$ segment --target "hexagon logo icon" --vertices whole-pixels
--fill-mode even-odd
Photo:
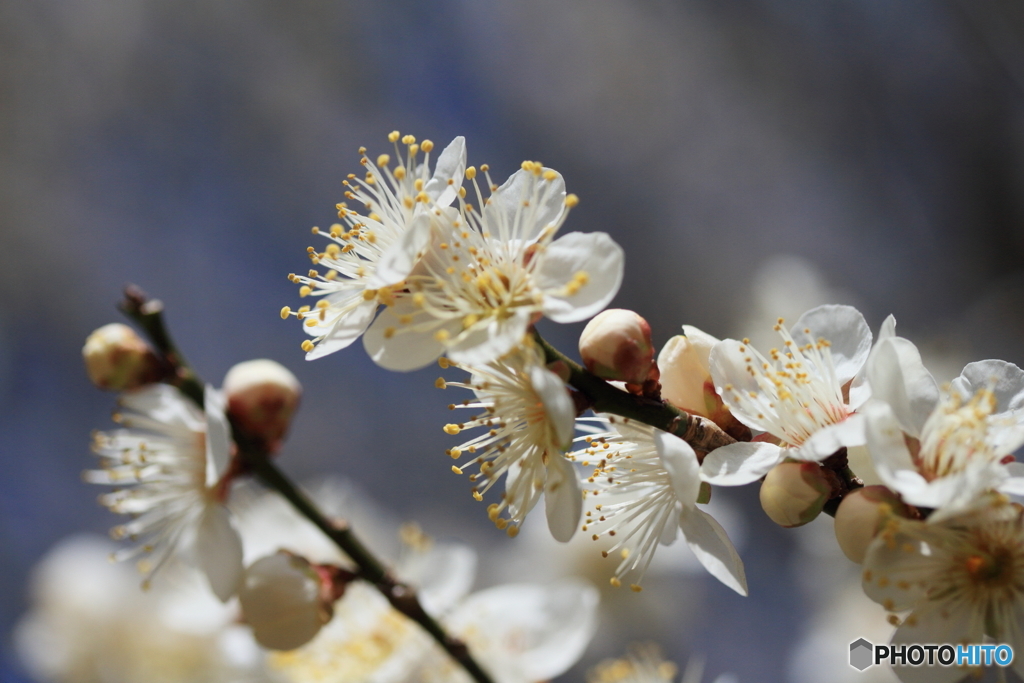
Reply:
[[[850,657],[849,661],[850,665],[860,671],[862,671],[873,665],[873,645],[863,637],[850,644]]]

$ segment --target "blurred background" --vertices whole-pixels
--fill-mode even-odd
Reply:
[[[299,324],[279,320],[278,310],[299,300],[286,274],[307,269],[311,226],[332,224],[346,174],[358,170],[357,147],[384,153],[392,128],[443,144],[465,134],[472,164],[488,163],[501,179],[529,157],[559,170],[581,201],[563,230],[608,231],[627,251],[625,281],[613,305],[637,310],[649,320],[660,345],[687,322],[718,336],[759,336],[773,321],[826,301],[857,304],[874,329],[891,312],[941,379],[950,379],[967,360],[994,357],[1024,364],[1024,4],[981,0],[592,0],[277,1],[268,0],[0,0],[0,453],[0,679],[31,682],[14,649],[14,626],[30,605],[30,569],[59,539],[84,530],[103,534],[114,522],[79,475],[95,463],[87,445],[91,429],[109,429],[112,398],[91,387],[80,364],[80,347],[90,330],[120,318],[114,308],[127,281],[164,300],[173,333],[196,369],[216,385],[235,361],[273,357],[297,374],[306,392],[280,465],[301,480],[331,473],[349,478],[399,519],[416,519],[430,535],[467,540],[484,556],[478,587],[509,580],[542,579],[585,560],[508,562],[534,551],[529,531],[513,541],[494,530],[443,452],[455,443],[441,431],[450,398],[433,388],[437,369],[390,375],[369,362],[360,344],[314,363],[304,362]],[[883,613],[855,590],[857,569],[837,552],[827,518],[795,532],[774,527],[758,508],[756,486],[715,493],[741,543],[752,595],[744,600],[681,560],[650,580],[643,594],[608,594],[601,629],[584,661],[565,677],[579,682],[597,659],[621,655],[628,641],[655,641],[680,665],[693,655],[706,657],[708,675],[734,671],[742,682],[843,680],[848,642],[860,636],[888,638]],[[545,326],[545,334],[571,352],[580,327]]]

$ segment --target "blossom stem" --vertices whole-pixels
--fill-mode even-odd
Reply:
[[[456,660],[477,683],[492,683],[491,678],[474,659],[465,643],[447,634],[441,625],[425,611],[413,589],[395,579],[385,566],[358,538],[345,522],[329,519],[272,461],[269,453],[254,440],[246,438],[243,430],[234,429],[240,468],[254,474],[267,486],[289,501],[297,511],[313,523],[358,566],[357,576],[375,586],[388,600],[394,608],[424,628],[452,658]],[[204,383],[188,364],[173,342],[163,318],[163,306],[160,301],[151,299],[138,287],[129,284],[119,309],[142,328],[167,367],[164,381],[175,386],[202,408],[204,401]]]
[[[588,398],[594,412],[612,413],[647,424],[680,437],[694,448],[699,455],[736,441],[711,420],[681,410],[664,401],[622,391],[587,370],[569,358],[542,338],[535,328],[532,335],[543,350],[547,363],[562,362],[569,372],[568,383]]]

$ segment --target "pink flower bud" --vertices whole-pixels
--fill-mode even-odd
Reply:
[[[784,527],[795,527],[808,523],[817,517],[824,505],[832,497],[832,487],[819,464],[808,462],[784,462],[777,465],[766,475],[760,490],[760,501],[765,512],[774,522]]]
[[[641,385],[649,378],[653,365],[654,354],[650,327],[646,320],[634,312],[622,309],[608,309],[596,316],[588,323],[580,337],[579,349],[586,368],[603,379]]]
[[[101,389],[117,391],[130,390],[156,382],[160,375],[160,365],[159,360],[143,339],[129,326],[118,323],[112,323],[95,330],[87,339],[82,351],[87,374],[92,382]]]
[[[238,594],[244,619],[252,629],[255,639],[264,647],[279,650],[289,650],[297,648],[311,640],[330,619],[333,614],[330,589],[325,589],[321,572],[306,559],[284,551],[280,551],[272,555],[261,558],[247,568]]]
[[[907,517],[908,509],[893,492],[881,485],[874,485],[854,490],[844,497],[836,513],[834,528],[838,544],[845,555],[852,561],[859,564],[863,562],[867,549],[878,530],[884,517],[891,514]]]
[[[227,412],[236,428],[242,432],[243,436],[261,441],[270,452],[276,450],[287,431],[301,397],[301,386],[295,376],[283,366],[272,360],[261,359],[243,362],[235,365],[228,371],[222,387],[227,399]]]
[[[710,418],[721,402],[715,394],[709,368],[709,356],[711,349],[719,340],[692,326],[683,325],[684,335],[678,335],[669,340],[659,353],[658,360],[663,398],[678,408]]]

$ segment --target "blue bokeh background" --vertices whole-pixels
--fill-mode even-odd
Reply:
[[[331,224],[344,175],[357,169],[357,146],[384,151],[393,128],[442,143],[465,134],[472,164],[487,162],[501,179],[527,157],[555,167],[582,200],[565,229],[609,232],[627,250],[626,278],[615,305],[635,309],[650,320],[659,345],[687,322],[720,336],[743,334],[758,266],[773,255],[792,254],[814,264],[829,285],[859,304],[874,329],[891,311],[904,332],[943,358],[1001,357],[1024,365],[1024,7],[1009,1],[759,0],[474,0],[317,2],[313,0],[3,0],[0,6],[0,541],[0,679],[21,680],[9,633],[28,603],[24,589],[30,568],[56,540],[80,530],[104,531],[112,520],[78,476],[90,463],[88,432],[109,426],[111,398],[88,385],[79,350],[90,330],[119,318],[114,308],[123,284],[133,281],[165,302],[174,334],[196,368],[214,383],[239,359],[272,357],[296,372],[307,392],[281,465],[300,478],[331,472],[350,477],[402,516],[429,519],[468,538],[494,539],[493,530],[446,463],[445,402],[432,387],[436,368],[401,376],[375,368],[358,346],[312,364],[302,361],[300,329],[276,314],[298,297],[286,274],[305,269],[310,226]],[[794,538],[762,517],[753,488],[724,494],[749,511],[746,561],[752,596],[743,600],[707,578],[689,605],[700,628],[655,633],[627,620],[601,642],[655,638],[678,662],[694,651],[707,655],[709,672],[735,671],[743,682],[785,680],[788,655],[809,614],[791,562]],[[579,328],[545,328],[560,347],[572,350]]]

